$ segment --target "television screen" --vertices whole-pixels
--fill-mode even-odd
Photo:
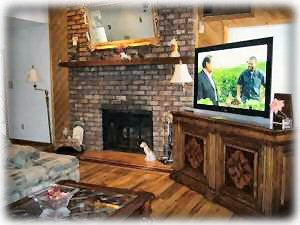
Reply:
[[[265,38],[206,47],[195,49],[195,61],[194,106],[196,108],[235,113],[265,117],[269,117],[269,108],[271,88],[272,46],[273,39],[272,37]]]

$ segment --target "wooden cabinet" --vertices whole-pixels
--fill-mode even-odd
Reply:
[[[176,180],[203,194],[207,197],[222,204],[235,212],[239,214],[258,214],[271,215],[280,213],[281,210],[288,207],[290,198],[289,193],[291,193],[290,176],[292,172],[291,162],[293,157],[292,150],[292,144],[293,136],[291,130],[277,131],[257,126],[230,121],[223,119],[211,118],[195,114],[191,112],[173,112],[174,118],[174,162],[173,166],[175,170],[171,177]]]

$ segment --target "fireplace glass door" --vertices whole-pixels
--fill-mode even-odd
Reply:
[[[104,150],[115,150],[119,151],[128,152],[143,153],[143,150],[139,146],[142,141],[145,141],[152,150],[153,148],[153,141],[152,112],[148,111],[138,110],[112,110],[106,109],[102,111],[103,123],[103,132]]]

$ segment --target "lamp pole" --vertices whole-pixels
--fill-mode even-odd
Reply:
[[[49,93],[47,89],[37,88],[37,86],[35,83],[34,86],[33,86],[35,90],[42,91],[43,91],[45,95],[47,110],[48,124],[49,132],[50,142],[52,145],[52,139],[51,124],[50,118],[49,103]]]

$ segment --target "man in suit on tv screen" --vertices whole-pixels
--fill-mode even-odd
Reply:
[[[199,75],[197,100],[209,98],[213,104],[214,105],[219,105],[218,99],[217,90],[215,83],[212,77],[213,75],[212,73],[213,71],[212,56],[205,56],[202,62],[202,70]]]

